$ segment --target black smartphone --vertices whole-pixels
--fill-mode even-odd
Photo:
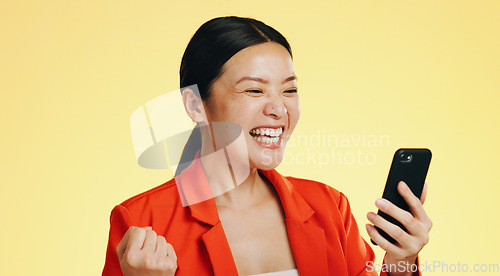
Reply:
[[[420,198],[432,156],[431,150],[424,148],[405,148],[403,149],[398,149],[394,155],[384,191],[382,197],[388,200],[397,206],[409,212],[411,212],[407,203],[397,190],[397,186],[400,181],[404,181],[409,187],[415,196]],[[400,222],[383,212],[379,210],[378,214],[390,222],[397,225],[405,231],[408,231]],[[393,244],[397,243],[394,239],[378,227],[376,227],[377,231],[386,239]],[[372,240],[370,241],[375,245],[378,245]]]

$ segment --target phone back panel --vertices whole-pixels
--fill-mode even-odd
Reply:
[[[383,198],[387,199],[399,207],[410,212],[409,206],[397,190],[397,186],[400,181],[404,181],[409,187],[416,197],[420,198],[432,156],[430,149],[400,149],[395,152],[383,194]],[[378,213],[387,220],[397,225],[407,232],[405,227],[395,219],[379,210]],[[394,239],[377,227],[377,229],[381,235],[392,243],[397,243]],[[411,159],[408,161],[406,156],[411,156]]]

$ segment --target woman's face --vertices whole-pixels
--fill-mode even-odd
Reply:
[[[229,59],[223,67],[222,75],[212,84],[210,103],[206,106],[208,121],[232,122],[241,126],[247,145],[250,167],[265,170],[275,168],[283,160],[284,148],[299,119],[300,113],[299,101],[297,90],[296,78],[291,57],[287,50],[280,43],[268,42],[245,48]]]

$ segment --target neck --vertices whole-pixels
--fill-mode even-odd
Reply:
[[[258,169],[250,167],[245,138],[239,138],[233,141],[226,147],[215,149],[216,144],[220,146],[229,144],[223,140],[216,143],[212,139],[214,132],[210,123],[210,133],[208,128],[201,129],[202,138],[201,157],[200,159],[213,196],[218,207],[227,207],[233,209],[247,208],[267,198],[272,193],[272,189],[268,184],[264,177],[260,175]],[[225,137],[228,135],[223,135],[219,133],[222,129],[215,128],[216,137]]]
[[[248,177],[240,184],[236,187],[232,189],[227,192],[215,197],[215,201],[218,207],[223,208],[228,208],[233,210],[246,209],[250,208],[268,198],[272,189],[267,185],[265,180],[259,173],[257,169],[252,169]]]
[[[217,206],[223,206],[237,209],[249,206],[265,197],[268,188],[264,177],[260,175],[258,169],[248,167],[248,165],[235,163],[231,164],[227,160],[223,150],[203,156],[200,159],[201,164],[213,196],[216,202]]]

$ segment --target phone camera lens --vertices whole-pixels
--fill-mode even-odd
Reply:
[[[412,161],[412,154],[408,154],[405,153],[401,154],[400,159],[401,162],[407,163]]]

